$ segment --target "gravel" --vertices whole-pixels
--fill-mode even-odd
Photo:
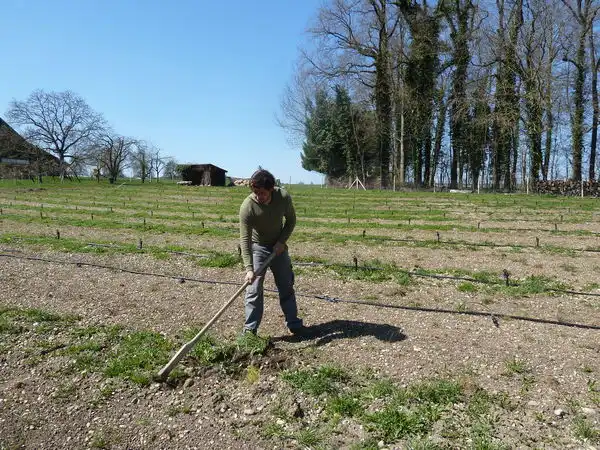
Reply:
[[[153,383],[147,388],[87,372],[59,378],[60,358],[48,358],[33,366],[24,357],[36,338],[35,333],[22,333],[17,341],[0,341],[0,372],[0,448],[297,448],[302,445],[292,438],[277,442],[262,433],[269,423],[293,430],[294,425],[273,414],[279,406],[302,422],[318,421],[319,402],[294,392],[277,376],[282,368],[309,367],[335,363],[355,373],[370,371],[405,385],[431,377],[449,376],[494,393],[507,393],[516,408],[501,415],[496,423],[497,437],[511,447],[589,448],[573,434],[573,420],[581,415],[598,428],[599,408],[590,394],[600,383],[600,299],[593,296],[539,294],[517,297],[481,292],[458,292],[457,281],[422,279],[404,287],[393,282],[374,283],[341,279],[324,269],[299,269],[296,283],[301,314],[315,332],[314,338],[299,341],[287,335],[275,295],[268,293],[261,334],[272,336],[274,348],[260,361],[260,381],[251,384],[242,376],[228,375],[216,369],[185,368],[189,376],[176,385]],[[15,306],[81,315],[81,324],[118,324],[132,329],[153,330],[171,337],[184,328],[204,324],[236,290],[238,286],[187,281],[181,284],[180,278],[241,282],[241,269],[200,268],[193,258],[176,256],[160,261],[148,255],[76,255],[11,246],[0,250],[17,258],[0,256],[1,307]],[[518,278],[536,274],[555,277],[580,289],[597,281],[599,262],[597,255],[550,255],[531,249],[516,253],[500,249],[469,250],[363,246],[358,243],[343,246],[321,245],[318,252],[330,260],[349,263],[356,254],[362,260],[376,259],[409,269],[417,266],[433,270],[448,267],[500,272],[506,268]],[[233,339],[242,328],[243,310],[241,297],[210,330],[224,340]],[[330,441],[331,448],[345,447],[365,437],[365,429],[349,420]],[[26,255],[70,262],[84,262],[144,272],[167,274],[173,278],[131,274],[109,268],[22,259]],[[390,305],[384,308],[359,304],[326,302],[312,297],[323,294]],[[315,257],[315,247],[303,242],[292,246],[292,256]],[[509,361],[523,361],[531,382],[507,369]],[[565,325],[503,319],[503,314],[565,322]],[[490,317],[463,314],[470,310],[494,313],[499,319],[496,327]],[[417,308],[443,309],[447,312],[422,311]],[[275,288],[269,275],[266,288]]]

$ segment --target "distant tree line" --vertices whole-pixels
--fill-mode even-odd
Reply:
[[[158,179],[162,176],[174,177],[177,163],[173,158],[165,156],[160,148],[142,139],[121,135],[112,129],[102,115],[93,110],[81,97],[71,91],[57,92],[46,92],[42,90],[35,90],[25,101],[13,100],[10,105],[6,116],[11,125],[16,126],[31,148],[42,150],[55,157],[58,174],[62,179],[66,176],[90,175],[98,180],[105,177],[112,184],[129,168],[133,176],[140,178],[144,182],[148,179]],[[38,163],[30,165],[42,173],[45,168]]]
[[[301,145],[302,167],[348,182],[358,177],[384,188],[408,184],[427,188],[438,182],[454,187],[475,187],[481,184],[500,190],[513,190],[517,184],[567,177],[575,181],[597,180],[598,89],[597,85],[600,56],[596,48],[596,25],[600,4],[599,0],[506,0],[486,1],[464,0],[329,0],[319,9],[308,32],[311,39],[300,55],[295,77],[284,94],[280,122]]]

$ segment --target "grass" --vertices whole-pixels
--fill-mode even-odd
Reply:
[[[45,358],[58,357],[68,357],[67,363],[62,366],[61,372],[99,373],[110,379],[114,378],[121,379],[143,386],[149,385],[155,373],[166,364],[181,342],[173,341],[156,332],[142,330],[132,331],[119,326],[92,325],[83,327],[78,325],[78,318],[67,315],[63,316],[37,309],[17,308],[3,308],[0,312],[0,335],[28,334],[34,346],[24,349],[25,355],[31,355],[31,363],[37,364]],[[265,354],[269,347],[269,340],[249,333],[232,342],[221,341],[206,335],[191,352],[192,359],[203,365],[231,364],[234,357],[241,359]],[[257,366],[250,365],[247,372],[249,381],[256,382],[261,374]],[[197,330],[184,330],[183,337],[191,339]],[[47,333],[51,333],[57,338],[50,344],[46,337]],[[181,376],[177,369],[172,374],[173,379]],[[48,323],[53,326],[42,326]]]
[[[412,282],[411,277],[404,271],[400,271],[392,265],[373,265],[372,267],[362,266],[356,269],[352,267],[345,266],[337,264],[332,264],[320,269],[320,271],[333,274],[338,278],[349,280],[356,280],[374,282],[380,282],[393,281],[401,285],[407,285]]]
[[[520,280],[516,286],[507,286],[504,291],[510,295],[517,296],[545,293],[555,289],[558,290],[563,290],[570,289],[570,286],[565,283],[560,282],[544,276],[533,276],[533,275]]]
[[[14,321],[21,321],[30,324],[46,322],[71,322],[78,320],[73,316],[63,316],[36,308],[25,308],[25,309],[13,307],[9,307],[0,309],[0,316],[7,320],[11,319]]]
[[[431,425],[426,407],[418,407],[414,409],[400,409],[393,405],[373,413],[369,414],[366,418],[367,427],[386,442],[392,442],[411,435],[425,435],[430,429]]]
[[[205,267],[215,267],[220,268],[233,267],[238,266],[241,262],[239,257],[232,254],[226,253],[222,253],[212,252],[207,258],[203,258],[199,260],[198,265]]]
[[[363,406],[360,399],[355,397],[351,394],[342,394],[340,395],[335,395],[328,400],[326,408],[326,412],[332,416],[351,417],[358,416],[363,410]]]
[[[270,422],[262,427],[261,431],[261,435],[267,439],[271,439],[275,438],[280,439],[286,436],[286,432],[284,426],[275,422]]]
[[[460,384],[451,380],[441,379],[426,380],[403,388],[398,387],[389,380],[376,380],[366,381],[366,386],[358,386],[346,372],[337,367],[321,366],[310,370],[287,371],[282,374],[282,378],[295,388],[305,393],[319,398],[325,397],[325,411],[330,420],[337,420],[342,417],[356,418],[378,439],[382,439],[386,442],[393,442],[407,436],[426,436],[432,429],[433,424],[440,419],[444,410],[461,399],[463,395]],[[371,402],[384,400],[383,407],[373,412],[368,412],[368,406]]]
[[[0,334],[17,335],[34,329],[40,333],[56,327],[63,328],[77,321],[78,317],[71,315],[67,315],[61,316],[57,314],[35,308],[27,308],[5,307],[0,309]]]
[[[515,356],[509,360],[505,361],[505,367],[509,375],[516,374],[523,374],[529,372],[529,369],[526,362],[524,360],[520,359]]]
[[[294,436],[301,448],[313,448],[321,442],[322,438],[317,430],[313,428],[309,428],[298,431]]]
[[[174,348],[173,344],[158,333],[146,331],[136,331],[122,337],[119,343],[109,352],[105,366],[104,374],[110,377],[119,377],[131,380],[133,382],[142,385],[146,385],[150,384],[153,375],[170,360],[170,354]]]
[[[592,422],[585,418],[581,416],[577,416],[573,421],[573,434],[575,438],[583,442],[596,443],[600,443],[600,429],[594,426]]]
[[[473,293],[479,291],[478,287],[474,284],[470,282],[462,282],[457,286],[457,290],[460,292],[469,293]]]
[[[212,187],[182,188],[170,182],[142,184],[131,180],[121,180],[115,186],[84,179],[78,182],[61,183],[48,179],[41,185],[25,181],[0,181],[0,203],[3,220],[12,223],[35,223],[57,229],[66,226],[90,229],[129,230],[139,233],[205,235],[215,238],[235,238],[237,231],[237,216],[240,204],[249,191],[245,188],[216,188]],[[404,235],[414,230],[425,232],[440,232],[443,241],[449,231],[505,234],[512,228],[494,228],[485,226],[477,231],[476,219],[462,220],[462,213],[466,210],[482,215],[493,213],[493,221],[510,222],[516,218],[538,224],[540,232],[549,233],[557,219],[556,211],[565,211],[565,222],[578,223],[590,220],[589,213],[595,207],[589,199],[563,199],[544,197],[534,205],[530,196],[514,194],[509,202],[497,195],[490,194],[463,197],[441,193],[413,193],[367,191],[358,193],[342,190],[328,190],[307,186],[289,186],[299,215],[303,220],[299,222],[295,235],[298,241],[342,242],[359,239],[365,245],[380,245],[385,236],[376,234],[379,230]],[[410,243],[393,242],[393,245],[423,245],[432,247],[451,244],[438,243],[434,239]],[[587,236],[583,230],[552,232],[552,234]],[[565,247],[555,251],[570,251]],[[526,210],[527,218],[521,211]]]
[[[269,338],[265,338],[249,333],[242,334],[233,342],[222,341],[210,335],[203,335],[189,354],[198,362],[203,365],[209,366],[217,364],[225,364],[231,361],[234,355],[239,359],[256,355],[264,355],[268,350],[270,343]],[[183,334],[183,340],[187,342],[196,336],[200,329],[195,328],[185,330]]]
[[[339,391],[339,383],[349,379],[344,370],[336,366],[325,365],[316,369],[312,369],[292,371],[286,371],[281,374],[282,379],[305,393],[317,396],[328,393],[328,395]]]

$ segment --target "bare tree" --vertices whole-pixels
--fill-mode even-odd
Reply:
[[[522,55],[518,62],[518,72],[523,83],[524,110],[526,114],[524,119],[525,129],[528,138],[530,159],[529,169],[529,178],[534,182],[540,179],[540,173],[544,174],[545,157],[542,148],[544,128],[545,97],[552,79],[546,76],[557,56],[557,47],[553,42],[553,29],[556,18],[553,9],[548,7],[547,2],[543,0],[526,0],[524,4],[524,22],[521,31],[521,39],[519,51]],[[546,115],[553,112],[546,111]],[[523,178],[527,178],[526,174]]]
[[[101,137],[101,143],[97,149],[97,159],[99,168],[106,170],[110,184],[114,183],[125,168],[130,158],[130,154],[136,143],[134,139],[122,136],[115,135],[108,133]]]
[[[305,138],[306,122],[308,113],[315,93],[326,88],[325,83],[320,83],[312,76],[305,60],[300,60],[296,65],[294,78],[286,87],[281,99],[280,106],[280,113],[276,118],[277,124],[287,131],[287,140],[291,145],[300,147]]]
[[[105,122],[102,116],[94,111],[81,97],[71,91],[57,92],[46,92],[42,90],[36,90],[24,101],[13,100],[10,105],[7,116],[14,124],[24,128],[24,136],[33,144],[55,155],[59,160],[59,169],[62,181],[66,171],[66,166],[72,159],[77,157],[93,146],[95,138],[101,130],[105,128]]]
[[[160,148],[155,147],[151,154],[151,162],[150,166],[155,176],[157,183],[160,179],[160,176],[167,162],[167,158],[162,156]]]
[[[317,59],[304,52],[305,58],[309,61],[318,74],[329,79],[340,78],[355,79],[373,89],[378,129],[378,146],[380,154],[380,187],[386,187],[388,183],[393,133],[393,91],[390,40],[395,33],[400,19],[396,6],[387,0],[334,0],[330,6],[321,8],[316,25],[310,31],[319,41]]]
[[[137,141],[135,149],[134,148],[130,155],[131,165],[134,175],[140,177],[143,184],[151,173],[151,155],[148,144],[142,141]]]
[[[176,160],[172,158],[167,158],[163,172],[165,176],[169,177],[173,181],[177,175],[177,166],[178,164]]]

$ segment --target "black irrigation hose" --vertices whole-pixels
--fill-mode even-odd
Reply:
[[[506,319],[519,320],[545,324],[571,327],[585,329],[596,329],[600,330],[600,326],[536,318],[499,313],[484,312],[478,311],[460,311],[445,309],[386,304],[359,300],[348,300],[326,295],[315,295],[296,293],[298,297],[321,299],[333,303],[343,303],[358,304],[377,307],[398,309],[414,311],[489,317],[491,318],[495,326],[499,326],[498,318]],[[186,281],[190,281],[203,283],[233,285],[239,286],[240,284],[236,282],[209,280],[197,279],[178,276],[137,271],[92,263],[76,262],[29,256],[23,256],[0,253],[0,257],[38,261],[53,263],[68,264],[72,264],[78,267],[85,266],[119,271],[132,274],[175,279],[181,282]],[[269,292],[279,292],[274,289],[264,289]]]
[[[445,279],[470,282],[488,285],[503,285],[501,281],[495,282],[467,277],[445,275],[427,274],[401,269],[394,269],[397,271],[412,276],[426,278]],[[294,265],[313,267],[316,266],[335,267],[339,267],[364,270],[384,270],[384,268],[372,266],[364,266],[335,264],[312,262],[293,262]],[[554,288],[544,288],[543,292],[551,292],[598,297],[600,297],[600,293],[594,293],[569,290],[565,290]],[[215,284],[239,284],[234,282],[220,282],[208,280],[202,280],[182,277],[170,276],[162,274],[149,274],[159,277],[173,278],[182,281],[207,282],[212,282]],[[129,269],[117,269],[113,267],[81,262],[77,264],[103,268],[120,270],[124,272],[135,274],[147,274],[128,270]],[[191,254],[183,252],[167,251],[170,253],[202,258],[209,256]],[[115,245],[90,243],[89,245],[112,247],[119,247]],[[519,287],[520,283],[511,282],[506,286]],[[57,260],[48,260],[39,258],[40,261],[53,262],[61,262]],[[2,251],[19,252],[19,250],[9,249],[5,249]],[[4,255],[0,254],[0,256],[5,256],[9,257],[14,255]],[[35,259],[35,257],[23,257],[23,259],[30,258]],[[63,262],[65,263],[72,264],[71,262]]]
[[[78,267],[85,266],[100,268],[138,275],[143,275],[150,276],[173,279],[177,280],[181,282],[190,281],[202,283],[234,285],[238,286],[241,284],[237,282],[198,279],[148,272],[144,272],[100,264],[77,261],[68,261],[45,258],[30,256],[23,256],[0,253],[0,257],[38,261],[53,263],[68,264],[72,264]]]
[[[499,326],[497,318],[519,320],[553,325],[557,325],[587,329],[596,329],[600,330],[600,326],[567,322],[552,320],[513,315],[509,314],[474,311],[461,311],[437,308],[433,308],[410,306],[386,304],[357,300],[346,300],[334,297],[326,296],[312,296],[332,303],[348,303],[398,309],[423,312],[443,313],[452,314],[490,317],[495,325]]]

